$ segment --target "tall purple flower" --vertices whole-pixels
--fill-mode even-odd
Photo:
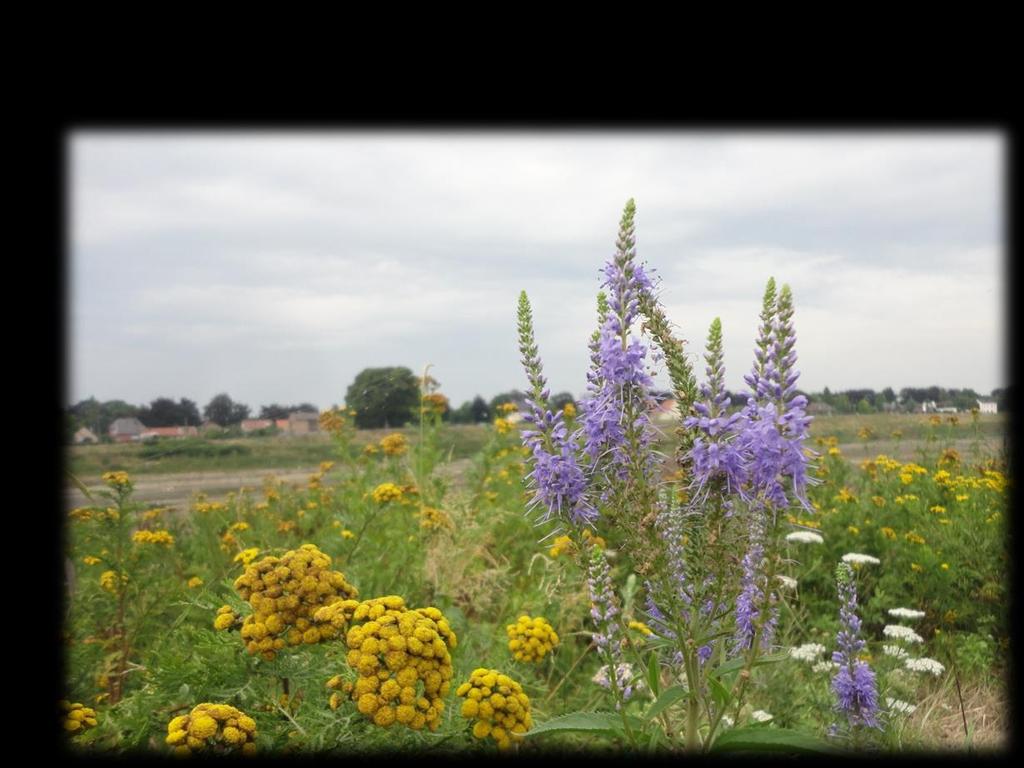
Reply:
[[[861,622],[856,612],[857,608],[856,587],[852,569],[847,563],[840,563],[836,570],[836,576],[840,606],[841,628],[837,635],[838,650],[833,653],[832,659],[839,667],[832,681],[832,688],[837,700],[837,709],[845,714],[851,726],[879,727],[876,683],[874,673],[866,662],[857,658],[858,653],[865,647],[865,642],[859,637]]]
[[[743,455],[740,442],[736,440],[738,431],[742,425],[740,413],[726,414],[731,401],[725,389],[721,325],[720,318],[715,318],[710,327],[705,357],[707,381],[700,387],[703,400],[695,402],[693,406],[698,415],[685,417],[684,425],[701,433],[694,441],[691,449],[694,483],[698,499],[713,478],[721,478],[728,493],[744,494],[743,486],[747,478],[747,457]]]
[[[607,310],[602,312],[600,329],[591,343],[592,366],[588,381],[588,393],[580,404],[584,450],[592,462],[597,463],[607,456],[614,467],[616,476],[624,477],[630,460],[629,437],[648,456],[646,449],[652,439],[647,413],[651,379],[645,367],[647,348],[638,338],[630,338],[630,327],[638,316],[641,296],[652,292],[652,284],[641,265],[635,263],[634,204],[630,199],[623,214],[615,254],[604,267]]]
[[[533,460],[533,468],[526,478],[535,491],[530,507],[543,506],[542,520],[558,517],[578,526],[592,524],[599,514],[588,499],[586,476],[577,459],[578,449],[577,437],[568,433],[561,410],[553,412],[547,405],[549,395],[533,333],[532,315],[528,299],[524,290],[519,297],[519,339],[522,361],[532,388],[523,418],[534,427],[523,431],[522,439],[531,452]]]

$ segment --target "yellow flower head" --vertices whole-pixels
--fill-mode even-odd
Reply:
[[[197,576],[193,576],[188,580],[187,584],[188,588],[193,589],[202,586],[204,582],[203,579]]]
[[[396,501],[401,499],[403,494],[401,489],[393,483],[388,482],[378,485],[371,494],[374,501],[379,504],[385,504],[392,501]]]
[[[512,402],[507,402],[497,405],[496,410],[500,413],[505,414],[509,414],[518,410],[518,406]]]
[[[131,482],[128,473],[123,471],[114,471],[102,474],[102,479],[106,484],[115,489],[125,489],[131,487]]]
[[[574,404],[570,402],[565,404],[563,408],[563,416],[567,419],[571,419],[575,417],[577,413],[577,410]]]
[[[314,617],[321,630],[328,628],[342,634],[349,649],[346,660],[358,675],[355,683],[346,682],[339,676],[331,677],[326,687],[344,691],[360,713],[380,727],[388,727],[397,722],[416,731],[426,727],[433,731],[438,728],[453,673],[449,651],[457,646],[456,636],[441,612],[435,607],[408,610],[401,597],[393,595],[364,601],[344,600],[319,609]],[[341,702],[332,696],[331,708],[336,708]]]
[[[143,529],[137,531],[133,534],[132,538],[135,543],[169,546],[173,545],[174,541],[173,537],[168,531],[164,530],[151,531]]]
[[[506,630],[509,638],[508,647],[516,661],[533,662],[539,662],[559,644],[559,637],[547,620],[541,617],[532,618],[527,615],[521,615],[516,623],[507,625]]]
[[[479,668],[473,671],[468,681],[458,687],[456,694],[464,699],[461,709],[461,716],[475,722],[472,731],[474,737],[481,740],[491,738],[501,750],[511,747],[513,739],[525,734],[532,726],[529,699],[518,682],[494,669]]]
[[[256,724],[253,719],[234,707],[226,704],[202,703],[193,708],[189,714],[172,718],[168,724],[165,743],[173,748],[174,753],[184,755],[196,752],[229,753],[234,752],[249,756],[255,753]]]
[[[81,703],[63,700],[58,703],[61,711],[62,723],[64,730],[73,736],[97,725],[97,715],[94,709],[85,706]]]
[[[259,549],[254,547],[245,549],[235,555],[232,562],[241,563],[246,566],[253,561],[259,554]]]
[[[249,653],[271,660],[286,646],[315,643],[336,637],[334,627],[313,628],[313,616],[317,610],[336,602],[356,598],[357,590],[348,583],[341,572],[330,570],[331,559],[312,544],[305,544],[297,549],[287,552],[281,557],[267,556],[247,564],[244,573],[235,580],[234,586],[239,595],[252,606],[253,612],[244,619],[241,628],[241,636]]]
[[[444,529],[453,529],[454,526],[449,516],[442,510],[431,507],[423,506],[420,511],[420,523],[421,527],[429,530]]]
[[[506,418],[499,417],[494,420],[495,429],[498,433],[503,435],[508,433],[512,429],[512,425]]]
[[[421,402],[421,412],[425,415],[430,415],[443,416],[449,409],[449,402],[447,397],[440,393],[432,393],[423,396]]]
[[[408,446],[408,442],[405,436],[400,433],[392,433],[381,439],[379,443],[380,450],[387,456],[400,456],[406,453]]]

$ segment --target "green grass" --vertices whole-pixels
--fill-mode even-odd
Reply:
[[[311,468],[331,456],[332,446],[327,434],[317,433],[300,437],[252,437],[224,440],[164,440],[148,445],[130,443],[75,446],[68,449],[69,470],[78,477],[94,477],[108,471],[123,470],[133,474],[175,473],[261,469]],[[817,416],[811,424],[812,437],[834,436],[842,443],[863,443],[869,454],[889,452],[907,460],[932,435],[941,440],[969,441],[977,439],[989,446],[999,441],[1005,432],[1005,415],[982,415],[974,425],[969,414],[958,414],[959,424],[951,426],[944,415],[942,425],[933,425],[924,413]],[[445,452],[453,459],[467,458],[477,453],[485,443],[489,427],[485,425],[445,425],[440,431],[440,442]],[[418,428],[410,427],[397,430],[358,430],[352,443],[360,448],[392,432],[402,432],[413,445],[418,439]],[[862,428],[872,429],[873,437],[866,440],[857,437]],[[896,429],[903,433],[895,445],[891,435]]]

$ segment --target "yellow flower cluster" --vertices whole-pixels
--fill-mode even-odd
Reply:
[[[874,505],[879,508],[883,508],[886,504],[886,500],[884,497],[877,495],[871,497],[871,500]]]
[[[236,708],[226,704],[202,703],[193,708],[190,714],[175,717],[168,723],[166,743],[174,748],[175,754],[186,755],[208,749],[216,753],[240,752],[244,755],[255,754],[256,723],[252,718]]]
[[[193,576],[188,580],[187,585],[189,589],[197,588],[203,585],[204,581],[201,577]]]
[[[857,434],[858,438],[864,440],[868,440],[874,437],[874,431],[869,427],[862,427]]]
[[[152,531],[143,529],[134,532],[132,538],[135,543],[171,546],[174,542],[174,537],[166,530],[160,530]]]
[[[119,590],[118,577],[116,571],[109,570],[102,573],[100,577],[100,584],[102,588],[115,595]],[[120,586],[124,586],[128,581],[128,575],[122,572],[120,580]]]
[[[95,710],[77,702],[73,703],[63,700],[58,703],[62,712],[62,724],[64,729],[72,734],[81,732],[97,725],[97,716]]]
[[[894,541],[897,537],[896,531],[892,527],[884,526],[880,530],[887,538]]]
[[[506,749],[511,746],[512,736],[526,733],[532,725],[529,700],[519,683],[494,669],[478,668],[472,672],[468,682],[463,683],[456,691],[457,695],[466,699],[462,704],[461,715],[469,720],[476,720],[472,732],[476,739],[492,738],[500,749]]]
[[[401,499],[403,494],[402,489],[390,482],[386,482],[379,485],[374,489],[371,495],[374,501],[379,504],[383,504]]]
[[[431,507],[425,506],[420,509],[420,524],[422,528],[433,530],[440,529],[452,529],[454,526],[449,516],[442,510]]]
[[[220,502],[213,502],[197,501],[193,507],[193,511],[201,514],[225,511],[226,509],[226,505]]]
[[[163,508],[158,507],[156,508],[151,508],[140,515],[140,519],[144,521],[151,521],[161,517],[166,510]]]
[[[240,562],[244,565],[249,565],[259,554],[259,549],[254,547],[252,548],[248,548],[241,551],[234,556],[233,561],[237,563]]]
[[[549,549],[549,556],[553,557],[557,557],[564,553],[571,552],[575,549],[571,538],[566,535],[557,537],[553,542],[553,546]],[[597,546],[603,548],[606,546],[606,542],[602,537],[593,535],[590,530],[585,528],[583,531],[583,537],[586,544]]]
[[[69,511],[69,515],[73,520],[86,521],[93,519],[94,515],[94,509],[87,507],[78,507],[80,508],[75,508]]]
[[[574,404],[570,402],[565,404],[563,408],[563,414],[564,418],[569,419],[576,418],[577,410]]]
[[[519,406],[512,402],[500,403],[496,408],[497,412],[504,414],[508,414],[517,411]]]
[[[218,610],[213,623],[214,628],[219,631],[224,631],[229,629],[239,622],[239,617],[229,605],[222,605]]]
[[[319,427],[333,436],[338,435],[343,432],[347,424],[347,416],[355,417],[355,411],[349,411],[343,408],[322,412],[319,417]]]
[[[89,555],[83,557],[83,562],[87,565],[93,565],[98,564],[103,561],[101,558]]]
[[[506,628],[509,639],[508,647],[516,661],[533,662],[539,662],[560,643],[558,636],[546,619],[539,617],[532,618],[527,615],[521,615],[515,624],[509,624]]]
[[[297,525],[295,521],[291,520],[282,520],[277,527],[277,531],[280,533],[286,533],[294,530]]]
[[[131,483],[128,473],[123,471],[106,472],[102,476],[102,480],[108,485],[113,488],[118,489],[130,487]]]
[[[248,601],[255,612],[246,617],[241,629],[241,635],[250,654],[260,653],[266,660],[274,660],[277,652],[287,645],[313,644],[336,636],[331,626],[313,627],[312,618],[317,609],[343,599],[356,597],[358,592],[339,571],[330,571],[331,559],[312,544],[306,544],[296,550],[288,551],[283,557],[269,556],[247,566],[245,572],[235,580],[234,586],[242,598]]]
[[[369,456],[373,456],[380,452],[377,444],[370,443],[365,446],[363,450],[364,454]]]
[[[512,428],[511,422],[504,418],[499,417],[494,420],[494,425],[497,432],[502,435],[507,434]]]
[[[821,529],[821,523],[819,520],[809,519],[801,519],[791,514],[786,516],[789,522],[802,527],[817,529]]]
[[[328,688],[343,690],[356,705],[358,711],[383,728],[397,722],[417,731],[426,726],[434,732],[438,727],[453,673],[450,652],[457,644],[457,638],[441,612],[436,607],[408,610],[402,597],[393,595],[364,601],[345,600],[320,609],[314,616],[319,625],[341,631],[350,623],[362,622],[348,629],[345,640],[348,647],[347,664],[359,674],[354,684],[336,676],[327,682]],[[342,698],[335,692],[329,702],[336,709]],[[417,695],[418,683],[422,683],[422,695]]]
[[[449,410],[449,402],[447,397],[440,393],[433,393],[422,396],[421,405],[421,412],[426,415],[436,415],[440,416]]]
[[[405,436],[400,433],[392,433],[382,438],[379,442],[379,448],[386,456],[400,456],[407,452],[408,442]]]
[[[942,453],[939,458],[937,463],[941,466],[946,464],[953,465],[958,465],[961,461],[961,457],[958,451],[953,448],[947,448]]]
[[[909,542],[917,544],[924,544],[926,543],[925,539],[915,532],[912,531],[905,534],[904,538]]]
[[[846,487],[843,487],[835,497],[834,496],[835,500],[843,503],[848,502],[856,502],[856,496],[851,493]]]

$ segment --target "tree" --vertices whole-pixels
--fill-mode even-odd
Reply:
[[[481,396],[477,395],[473,400],[469,407],[471,419],[473,423],[489,422],[491,411]]]
[[[360,428],[398,427],[413,419],[418,413],[420,402],[420,381],[408,367],[367,368],[360,372],[346,391],[346,406],[356,411],[355,423]]]
[[[205,418],[223,426],[236,424],[249,417],[250,411],[249,407],[240,403],[235,403],[225,392],[217,395],[204,407],[203,414]]]
[[[139,409],[138,417],[146,426],[154,427],[198,425],[200,421],[198,409],[193,401],[183,398],[177,403],[170,398],[163,397],[152,400],[148,406],[144,406]]]

